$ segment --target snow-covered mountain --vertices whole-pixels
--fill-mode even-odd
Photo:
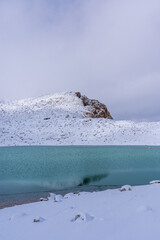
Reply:
[[[0,102],[0,146],[17,145],[79,145],[83,144],[96,145],[160,145],[160,122],[144,122],[122,121],[114,121],[105,105],[95,100],[91,100],[79,93],[69,92],[65,92],[41,97],[16,101],[4,102]]]

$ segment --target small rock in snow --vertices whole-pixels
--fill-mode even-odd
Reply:
[[[48,201],[48,198],[40,198],[40,201]]]
[[[79,213],[75,215],[75,217],[70,221],[73,222],[86,222],[91,221],[95,218],[87,213]]]
[[[44,218],[40,217],[36,218],[32,221],[37,223],[38,222],[44,222],[46,220]]]
[[[121,193],[123,191],[131,191],[132,189],[133,188],[129,185],[125,185],[121,187],[120,189]]]

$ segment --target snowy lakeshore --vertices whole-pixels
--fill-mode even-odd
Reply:
[[[143,239],[148,240],[153,239],[158,240],[160,236],[160,227],[159,229],[160,215],[159,199],[160,195],[160,184],[156,183],[151,185],[133,187],[131,188],[124,188],[128,191],[120,191],[120,189],[89,193],[84,192],[67,194],[64,196],[51,194],[49,200],[45,201],[17,206],[0,210],[0,239],[5,240],[15,240],[50,239],[55,239],[59,240],[66,239],[74,239],[95,240],[102,239],[116,240],[120,239],[127,240],[139,240]]]
[[[159,205],[160,189],[160,181],[157,180],[142,186],[133,186],[127,185],[113,190],[82,192],[70,190],[71,192],[64,195],[56,194],[52,192],[49,197],[43,195],[39,198],[39,202],[20,205],[2,209],[0,211],[0,239],[5,240],[17,240],[52,239],[56,239],[60,240],[65,239],[69,240],[76,239],[93,240],[104,239],[117,240],[121,239],[126,240],[130,239],[133,240],[149,239],[159,240],[160,232],[159,224],[160,218],[160,209]],[[148,152],[153,151],[153,147],[144,147]],[[152,180],[153,176],[149,177],[152,167],[148,173],[146,168],[146,175]],[[154,147],[159,152],[159,147]],[[137,180],[136,172],[135,174],[135,180]],[[154,166],[156,165],[153,157]],[[137,149],[143,149],[141,146]],[[159,169],[157,166],[157,174]],[[18,147],[11,147],[17,149]],[[126,175],[124,172],[124,178]]]
[[[0,0],[0,180],[0,240],[160,240],[160,99],[160,42],[160,0],[115,0]]]
[[[78,192],[67,194],[63,196],[52,193],[49,198],[45,198],[39,202],[20,205],[2,209],[0,211],[0,239],[5,240],[12,240],[55,239],[60,240],[65,239],[70,240],[74,239],[95,240],[102,239],[117,240],[136,240],[149,239],[159,240],[160,234],[159,221],[160,223],[160,209],[159,205],[160,189],[160,184],[156,183],[151,185],[127,187],[122,191],[118,189],[95,192]],[[92,113],[93,111],[92,106],[84,106],[82,100],[76,96],[74,92],[66,92],[37,98],[6,102],[0,102],[0,146],[43,145],[130,145],[149,145],[160,146],[160,122],[145,122],[123,121],[117,121],[106,118],[93,117]]]

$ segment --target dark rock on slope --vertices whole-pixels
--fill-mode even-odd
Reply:
[[[93,99],[90,99],[85,96],[86,95],[81,95],[81,93],[79,92],[75,92],[76,96],[82,100],[83,104],[86,108],[86,112],[85,115],[86,117],[97,118],[104,118],[113,119],[111,115],[106,106],[97,100]]]

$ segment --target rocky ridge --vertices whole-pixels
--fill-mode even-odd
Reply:
[[[82,94],[79,92],[75,92],[76,96],[82,100],[84,106],[89,108],[88,109],[88,110],[85,114],[86,117],[97,118],[102,118],[113,119],[111,115],[106,106],[106,105],[103,104],[97,100],[93,99],[90,99],[84,95],[80,95]]]

